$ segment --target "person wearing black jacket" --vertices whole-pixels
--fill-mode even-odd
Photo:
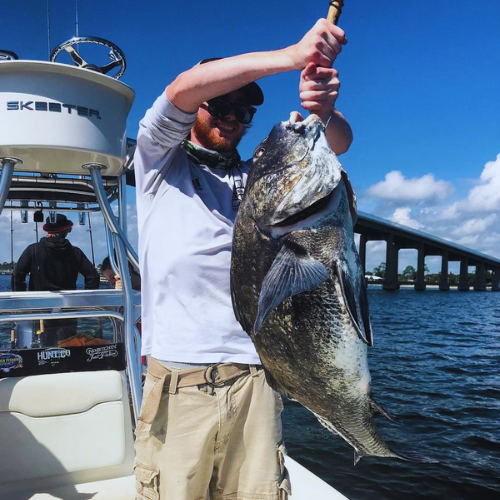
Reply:
[[[47,232],[47,236],[43,238],[37,243],[29,245],[22,253],[15,267],[11,284],[13,291],[48,291],[73,290],[77,289],[76,282],[79,274],[83,275],[85,282],[85,289],[99,289],[99,275],[94,266],[80,249],[72,245],[66,237],[71,230],[74,223],[62,214],[56,214],[56,222],[51,222],[48,216],[42,229]],[[76,334],[77,320],[52,320],[44,322],[45,338],[45,345],[56,345],[57,341]],[[29,273],[30,277],[28,288],[26,284],[26,277]]]

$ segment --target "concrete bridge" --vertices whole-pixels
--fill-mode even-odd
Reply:
[[[418,250],[417,269],[417,274],[414,286],[415,290],[426,290],[426,284],[424,280],[425,256],[442,256],[440,290],[447,291],[450,287],[448,279],[448,266],[450,261],[460,261],[460,274],[458,290],[469,291],[468,274],[468,266],[476,266],[474,291],[486,291],[486,271],[493,271],[492,278],[491,291],[500,291],[499,283],[500,279],[500,260],[429,234],[403,226],[363,212],[358,212],[358,219],[354,231],[360,235],[359,253],[364,271],[366,271],[366,242],[374,240],[383,240],[387,241],[386,260],[386,274],[383,286],[385,290],[399,290],[398,273],[398,253],[400,249],[414,249]]]

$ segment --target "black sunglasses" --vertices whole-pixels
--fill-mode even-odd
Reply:
[[[228,101],[222,97],[217,97],[207,101],[208,106],[207,107],[208,112],[213,116],[219,118],[225,117],[234,111],[235,119],[240,123],[245,125],[250,123],[257,110],[255,107],[248,105],[233,103]]]

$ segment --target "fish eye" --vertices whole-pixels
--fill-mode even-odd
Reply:
[[[262,148],[257,149],[254,155],[254,156],[259,157],[261,157],[265,152],[265,148],[260,147]]]

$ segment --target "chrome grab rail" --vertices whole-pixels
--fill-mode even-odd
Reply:
[[[19,163],[22,163],[22,160],[15,158],[6,157],[2,157],[0,160],[2,167],[0,181],[0,214],[2,213],[5,203],[7,199],[11,184],[14,170],[15,166]]]
[[[103,182],[100,170],[106,168],[104,165],[90,163],[81,166],[89,171],[96,196],[106,222],[113,233],[118,235],[125,248],[128,258],[137,271],[139,270],[138,256],[130,244],[112,211],[109,203],[106,197],[103,186]]]
[[[109,311],[94,311],[76,312],[57,313],[43,313],[21,314],[0,315],[0,322],[24,321],[41,320],[52,320],[72,318],[87,318],[108,317],[117,319],[123,322],[124,318],[123,315],[117,312]]]

